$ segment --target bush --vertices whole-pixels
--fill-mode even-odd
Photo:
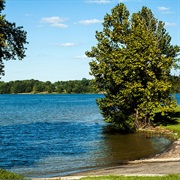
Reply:
[[[0,169],[0,180],[22,180],[25,178],[23,177],[25,176],[21,175],[15,173],[9,172],[10,171]]]

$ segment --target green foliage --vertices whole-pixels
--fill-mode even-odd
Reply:
[[[72,93],[76,94],[85,93],[103,93],[103,91],[102,89],[98,90],[94,88],[95,84],[94,85],[94,80],[89,80],[85,78],[81,79],[83,80],[75,80],[63,81],[59,81],[52,83],[49,81],[44,82],[37,80],[32,79],[30,80],[19,80],[7,82],[0,81],[0,94],[27,93],[61,93],[59,94],[66,93]],[[175,76],[171,76],[170,78],[172,82],[172,85],[173,89],[171,89],[171,92],[174,93],[180,92],[179,84],[180,78]]]
[[[81,79],[83,80],[76,80],[64,81],[60,81],[52,83],[49,81],[44,82],[37,80],[32,79],[30,80],[26,80],[18,81],[20,80],[15,81],[11,81],[6,83],[2,81],[0,81],[0,94],[8,94],[27,93],[72,93],[76,94],[83,93],[96,93],[98,92],[94,90],[93,85],[93,81],[85,78]]]
[[[180,76],[170,76],[169,78],[172,84],[171,91],[171,93],[180,93]]]
[[[10,171],[0,169],[0,179],[3,180],[21,180],[25,179],[23,176],[15,173],[9,172]]]
[[[154,119],[154,124],[155,126],[159,126],[167,129],[170,130],[176,134],[176,135],[175,139],[180,138],[180,106],[178,106],[175,110],[174,112],[168,112],[166,116],[162,116],[161,114],[157,112]]]
[[[115,176],[109,175],[111,176],[105,176],[89,177],[81,178],[81,180],[176,180],[180,178],[180,175],[171,174],[173,175],[155,176]]]
[[[3,15],[1,14],[2,10],[4,10],[5,1],[4,0],[0,0],[0,76],[3,75],[4,75],[4,69],[3,71],[4,65],[3,60],[14,60],[17,58],[20,60],[24,58],[25,56],[25,52],[26,48],[23,45],[27,43],[26,38],[26,32],[22,30],[22,27],[16,27],[16,24],[14,23],[9,22],[5,19],[5,15]]]
[[[102,113],[106,121],[111,123],[122,131],[131,131],[149,125],[153,119],[155,110],[160,108],[162,113],[174,108],[176,104],[170,96],[171,83],[169,79],[171,69],[177,65],[178,60],[177,55],[180,50],[179,46],[174,46],[170,44],[171,38],[164,28],[164,23],[155,19],[150,9],[143,7],[138,13],[134,13],[131,17],[129,12],[124,4],[120,3],[112,9],[111,14],[107,14],[104,18],[103,28],[103,32],[96,32],[97,46],[92,47],[91,51],[86,52],[86,56],[93,58],[90,64],[91,76],[92,74],[95,78],[96,89],[103,89],[106,97],[97,101],[97,102]]]

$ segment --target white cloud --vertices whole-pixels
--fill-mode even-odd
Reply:
[[[66,42],[68,43],[64,43],[56,44],[56,46],[65,47],[71,47],[76,46],[76,44],[71,42]]]
[[[102,4],[107,4],[111,2],[110,0],[89,0],[85,2],[91,3]]]
[[[119,0],[120,3],[123,3],[129,1],[127,0]]]
[[[51,17],[43,18],[41,20],[41,22],[46,23],[55,23],[64,22],[66,19],[61,18],[57,16],[53,17]]]
[[[88,20],[82,20],[77,23],[74,24],[90,25],[93,24],[102,23],[103,21],[102,20],[94,19],[90,19]]]
[[[68,26],[69,25],[58,23],[55,23],[51,24],[51,26],[61,28],[67,28]]]
[[[162,7],[158,7],[158,10],[163,14],[173,14],[175,12],[171,11],[170,12],[170,8],[161,6]]]
[[[76,56],[75,59],[82,59],[89,58],[85,55],[80,55],[82,56]]]
[[[158,10],[161,11],[166,11],[170,9],[171,8],[163,7],[158,7]]]
[[[165,22],[165,26],[176,26],[176,23],[173,23]]]
[[[54,27],[63,28],[67,28],[68,26],[67,25],[62,23],[63,22],[64,22],[68,19],[57,17],[59,16],[55,16],[53,17],[41,18],[40,22],[42,23],[46,23],[49,24]]]

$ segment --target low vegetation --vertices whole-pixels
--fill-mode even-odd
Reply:
[[[0,180],[24,180],[25,179],[24,176],[14,173],[10,172],[9,171],[0,169]]]
[[[169,114],[169,117],[166,117],[169,119],[164,120],[163,118],[159,121],[158,119],[158,123],[157,124],[155,124],[161,127],[169,130],[173,132],[176,136],[176,138],[180,138],[180,106],[178,106],[175,110],[175,112]]]
[[[179,175],[175,175],[159,176],[152,176],[154,177],[150,176],[152,177],[146,176],[107,176],[91,177],[81,178],[81,180],[175,180],[180,179],[180,173]]]
[[[152,126],[149,126],[143,129],[139,129],[138,132],[141,132],[146,134],[146,136],[151,137],[155,135],[162,136],[164,136],[173,140],[176,140],[180,138],[180,106],[176,106],[178,107],[173,111],[175,112],[170,112],[168,113],[164,116],[161,115],[161,113],[156,113],[154,120],[152,123]]]

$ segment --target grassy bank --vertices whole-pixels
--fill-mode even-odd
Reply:
[[[25,179],[24,176],[14,173],[10,172],[9,171],[0,169],[0,180],[24,180]]]
[[[168,175],[166,176],[152,176],[154,177],[150,176],[152,177],[144,176],[107,176],[91,177],[81,178],[81,180],[175,180],[180,179],[180,175]]]
[[[180,106],[178,106],[175,110],[175,112],[171,113],[169,113],[169,117],[171,118],[160,117],[162,116],[157,115],[155,122],[155,125],[161,128],[172,131],[174,134],[176,139],[180,138]]]
[[[179,105],[176,109],[176,110],[173,116],[172,117],[172,123],[166,124],[168,125],[162,126],[165,127],[167,129],[171,130],[176,133],[177,133],[179,138],[180,138],[180,107]]]

